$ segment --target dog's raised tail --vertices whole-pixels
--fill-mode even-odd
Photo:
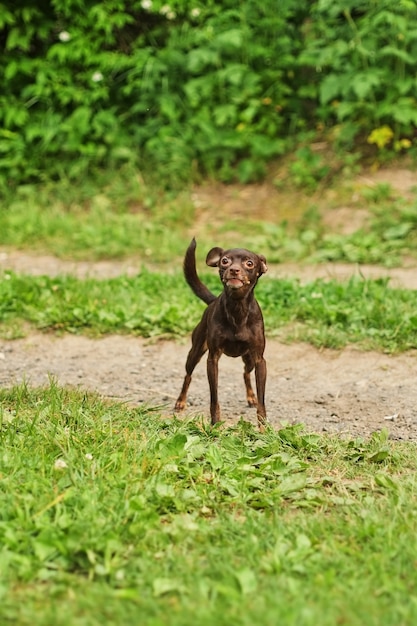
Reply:
[[[185,254],[183,266],[185,279],[192,290],[197,296],[207,304],[209,304],[215,300],[216,296],[203,284],[198,276],[196,268],[196,257],[195,259],[196,242],[195,238],[193,238]]]

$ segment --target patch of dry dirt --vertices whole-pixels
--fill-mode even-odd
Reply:
[[[267,343],[266,357],[268,366],[267,405],[269,421],[276,428],[284,422],[304,424],[309,431],[345,434],[351,436],[364,436],[386,427],[393,439],[417,441],[417,353],[393,356],[370,352],[363,353],[351,348],[340,351],[319,351],[308,345],[284,345],[270,339]],[[46,385],[51,374],[61,384],[94,390],[106,397],[125,401],[133,405],[148,404],[161,406],[165,415],[172,415],[173,406],[182,384],[184,365],[189,346],[188,341],[180,344],[166,341],[151,343],[139,338],[112,336],[99,339],[68,335],[61,337],[37,334],[14,341],[0,341],[0,385],[6,387],[23,380],[32,385]],[[223,418],[228,425],[241,418],[256,423],[256,412],[246,406],[241,360],[223,357],[220,362],[220,399]],[[209,395],[204,358],[195,371],[189,394],[189,405],[185,416],[205,415],[207,420]]]
[[[0,274],[6,270],[38,276],[43,275],[55,276],[64,274],[73,275],[79,278],[112,278],[121,275],[134,276],[142,265],[140,261],[130,259],[123,261],[70,261],[61,259],[48,255],[31,254],[23,251],[11,250],[0,247]],[[292,278],[297,277],[303,283],[318,279],[326,279],[345,280],[352,276],[357,275],[371,279],[386,277],[390,279],[391,286],[417,290],[417,270],[414,259],[408,267],[386,268],[369,265],[354,265],[346,263],[327,263],[315,264],[285,263],[274,266],[268,265],[268,276],[273,276],[279,278]]]

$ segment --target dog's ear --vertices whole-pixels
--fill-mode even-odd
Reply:
[[[259,276],[267,272],[268,269],[265,256],[261,255],[258,255],[258,257],[260,261],[261,271],[259,275]]]
[[[208,253],[206,259],[206,264],[209,266],[214,267],[218,266],[220,260],[222,256],[224,251],[223,249],[218,247],[213,247]]]

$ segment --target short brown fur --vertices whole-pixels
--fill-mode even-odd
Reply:
[[[244,364],[244,379],[247,401],[250,406],[257,407],[258,426],[263,430],[266,422],[265,396],[266,376],[266,363],[264,358],[265,340],[264,326],[262,313],[253,292],[259,277],[267,271],[266,258],[262,255],[258,255],[245,249],[232,249],[226,250],[216,247],[210,250],[206,259],[206,265],[219,268],[219,274],[224,288],[222,293],[217,297],[201,282],[197,274],[195,256],[196,242],[193,238],[186,252],[184,260],[184,275],[193,292],[208,305],[201,320],[192,333],[192,345],[186,361],[186,374],[181,392],[175,404],[175,410],[179,411],[185,408],[187,394],[193,371],[204,354],[208,349],[207,372],[210,389],[210,412],[212,425],[220,421],[220,409],[218,399],[218,361],[222,354],[233,357],[242,357]],[[250,372],[255,369],[257,398],[251,386]]]

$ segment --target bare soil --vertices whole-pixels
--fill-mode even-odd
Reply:
[[[341,351],[318,350],[306,344],[285,345],[270,339],[267,343],[266,357],[268,366],[267,401],[268,417],[271,425],[278,428],[284,423],[303,423],[309,431],[335,433],[353,436],[365,436],[386,427],[393,439],[417,440],[417,352],[394,356],[370,352],[361,352],[349,347]],[[165,341],[154,343],[138,338],[113,336],[97,339],[71,335],[59,337],[47,334],[33,334],[25,338],[12,341],[0,341],[0,385],[6,387],[24,380],[33,385],[46,385],[51,375],[61,384],[96,391],[106,397],[124,401],[133,405],[149,404],[160,406],[164,415],[172,415],[174,403],[181,387],[188,344]],[[241,360],[223,357],[220,362],[220,397],[223,421],[231,425],[240,418],[256,423],[256,411],[246,406]],[[204,415],[207,420],[209,395],[204,358],[195,371],[189,394],[189,408],[183,413],[187,416]]]
[[[303,423],[308,431],[334,433],[351,436],[367,436],[386,427],[394,440],[417,441],[417,351],[395,356],[372,352],[362,352],[350,347],[340,351],[318,350],[306,344],[285,345],[267,338],[266,360],[268,365],[267,408],[270,424],[277,428],[284,423]],[[61,384],[97,391],[104,396],[137,405],[146,404],[160,406],[164,415],[172,415],[174,403],[182,384],[185,360],[190,344],[189,339],[179,343],[168,341],[151,342],[138,338],[122,336],[111,336],[100,339],[71,335],[30,334],[27,338],[12,341],[0,340],[0,386],[6,387],[24,380],[33,385],[46,385],[51,375]],[[122,273],[130,275],[138,271],[138,264],[133,261],[96,263],[65,261],[49,256],[35,256],[19,251],[0,249],[0,273],[6,269],[35,274],[73,274],[77,276],[111,277]],[[299,277],[302,282],[320,277],[344,279],[358,272],[370,278],[389,276],[392,285],[417,289],[417,272],[415,266],[391,269],[368,266],[355,267],[342,264],[329,264],[314,266],[290,264],[270,268],[270,274],[280,277]],[[227,426],[241,418],[256,423],[256,410],[246,407],[241,360],[223,357],[220,362],[220,398],[223,419]],[[252,202],[270,203],[272,195],[244,187],[226,195],[224,190],[215,190],[216,199],[204,189],[199,191],[199,202],[210,207],[210,202],[220,205],[222,193],[225,204],[230,203],[234,212],[242,209]],[[189,404],[184,416],[204,415],[207,420],[209,395],[204,358],[195,371],[189,394]],[[377,184],[386,180],[405,195],[414,183],[415,175],[405,170],[375,175],[369,184]],[[329,222],[336,219],[345,225],[348,221],[345,209],[328,216]]]

